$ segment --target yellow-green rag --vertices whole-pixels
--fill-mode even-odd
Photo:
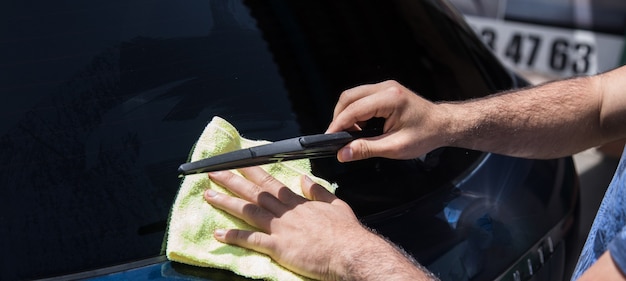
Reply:
[[[206,174],[187,175],[182,181],[181,186],[171,211],[166,244],[166,255],[169,260],[197,266],[218,268],[230,270],[240,275],[250,278],[281,281],[288,280],[307,280],[306,278],[290,271],[274,262],[270,257],[263,254],[236,246],[228,245],[215,240],[212,233],[217,229],[240,229],[253,230],[254,228],[243,221],[206,203],[203,197],[204,191],[210,188],[220,192],[229,193],[227,190],[209,180]],[[222,118],[214,117],[204,130],[194,147],[189,161],[195,161],[215,155],[239,149],[269,143],[265,141],[254,141],[243,138],[233,126]],[[296,193],[302,195],[300,184],[300,175],[306,174],[333,193],[335,187],[324,180],[314,177],[311,173],[310,162],[305,159],[264,165],[263,168]]]

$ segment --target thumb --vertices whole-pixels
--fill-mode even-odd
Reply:
[[[337,154],[337,159],[341,162],[347,162],[365,159],[377,156],[379,152],[375,148],[374,142],[370,140],[366,139],[358,139],[351,142],[339,150]]]

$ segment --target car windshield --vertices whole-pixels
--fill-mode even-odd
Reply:
[[[27,279],[72,273],[159,255],[168,214],[179,186],[176,167],[185,161],[196,139],[213,116],[221,116],[235,125],[246,138],[272,140],[323,132],[330,121],[334,105],[341,91],[357,85],[395,79],[432,100],[457,100],[480,96],[511,86],[506,71],[477,64],[476,57],[489,53],[479,42],[465,35],[468,29],[452,20],[455,16],[430,1],[240,1],[207,0],[174,1],[82,1],[6,1],[1,4],[0,54],[0,90],[3,94],[0,115],[0,180],[5,195],[0,196],[0,243],[7,257],[1,265],[0,279]],[[361,217],[401,204],[449,182],[473,163],[478,154],[450,149],[434,152],[423,160],[363,162],[344,166],[329,158],[313,164],[317,174],[339,182],[339,194],[353,204]],[[366,188],[354,191],[375,176],[369,171],[378,171],[377,181],[399,188],[384,198],[373,198]]]

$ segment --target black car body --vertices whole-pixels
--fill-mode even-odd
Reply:
[[[431,100],[464,100],[527,84],[501,65],[448,4],[438,0],[320,1],[316,0],[146,1],[17,1],[2,2],[0,86],[4,99],[0,113],[0,179],[4,195],[0,196],[0,242],[5,253],[0,272],[1,280],[48,278],[157,279],[175,278],[225,280],[241,278],[228,272],[187,266],[166,261],[160,251],[170,208],[179,186],[177,169],[212,116],[220,116],[233,123],[246,138],[273,140],[323,132],[330,121],[334,105],[341,91],[357,85],[394,79]],[[349,203],[364,223],[390,238],[444,280],[558,280],[565,272],[567,238],[576,220],[577,179],[571,158],[548,160],[521,159],[457,148],[441,148],[423,158],[403,161],[374,159],[342,165],[333,159],[313,160],[314,173],[338,184],[337,195]]]

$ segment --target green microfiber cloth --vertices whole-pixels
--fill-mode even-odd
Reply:
[[[270,257],[263,254],[236,246],[228,245],[215,240],[212,233],[217,229],[245,229],[250,230],[255,229],[243,221],[221,210],[214,208],[203,199],[203,192],[209,188],[226,193],[230,193],[210,180],[206,174],[188,175],[183,180],[171,212],[166,241],[166,255],[169,260],[197,266],[218,268],[230,270],[242,276],[258,279],[275,280],[307,280],[306,278],[290,271],[274,262]],[[226,152],[267,143],[266,141],[253,141],[243,138],[233,126],[225,120],[218,117],[214,117],[199,138],[193,149],[190,160],[195,161]],[[300,174],[306,174],[333,193],[336,188],[324,180],[312,176],[309,161],[305,159],[265,165],[262,167],[296,193],[302,195],[300,184]]]

